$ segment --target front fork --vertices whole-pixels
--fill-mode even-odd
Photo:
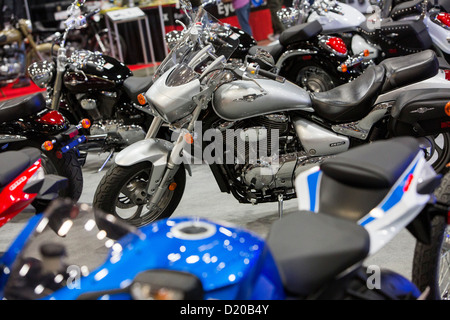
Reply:
[[[186,129],[182,129],[168,156],[168,159],[165,171],[160,181],[153,181],[152,177],[150,177],[147,193],[149,194],[154,193],[150,201],[147,205],[148,209],[151,210],[158,204],[161,198],[176,174],[184,158],[183,155],[183,151],[188,144],[192,143],[193,136],[192,133],[194,129],[195,122],[198,118],[202,109],[202,104],[198,103],[196,108],[194,109],[193,116]],[[155,138],[162,123],[162,119],[159,117],[155,117],[148,131],[145,139]],[[155,192],[155,184],[158,184],[159,184]]]

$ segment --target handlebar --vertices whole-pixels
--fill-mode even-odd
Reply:
[[[278,75],[269,71],[261,69],[260,68],[258,74],[270,79],[273,80],[283,83],[285,82],[285,78]]]

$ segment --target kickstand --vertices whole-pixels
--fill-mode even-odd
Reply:
[[[283,213],[283,194],[279,194],[278,197],[278,209],[279,217],[281,220]]]
[[[98,171],[99,172],[101,172],[104,168],[113,155],[114,154],[114,150],[112,150],[102,165]]]

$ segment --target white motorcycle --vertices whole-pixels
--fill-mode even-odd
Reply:
[[[446,39],[450,39],[450,17],[434,8],[427,10],[429,8],[428,1],[419,0],[404,2],[389,10],[377,6],[373,6],[367,17],[359,10],[345,3],[339,3],[334,0],[317,0],[312,4],[304,0],[294,0],[292,8],[283,8],[278,14],[281,21],[288,27],[294,24],[309,22],[317,20],[321,23],[325,34],[339,34],[355,54],[361,53],[365,50],[369,50],[370,54],[365,59],[372,60],[378,63],[386,58],[404,55],[432,48],[441,56],[450,51],[450,45]]]

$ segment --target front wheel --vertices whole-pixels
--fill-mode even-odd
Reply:
[[[112,166],[103,177],[98,186],[94,196],[93,206],[105,212],[113,215],[123,221],[134,226],[139,227],[146,225],[158,219],[168,218],[176,209],[180,201],[184,191],[186,179],[186,174],[183,166],[180,167],[175,175],[172,186],[166,190],[156,208],[149,210],[147,206],[152,197],[146,193],[152,166],[149,162],[144,162],[127,167],[116,165]]]

